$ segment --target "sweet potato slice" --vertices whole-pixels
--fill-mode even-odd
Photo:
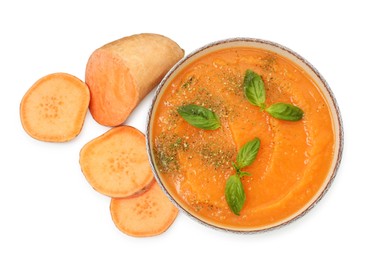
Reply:
[[[178,214],[178,210],[163,192],[155,180],[145,192],[126,198],[119,199],[113,198],[111,199],[110,210],[113,221],[117,228],[125,234],[136,237],[145,237],[158,235],[166,231],[174,221]]]
[[[106,126],[116,126],[122,124],[128,117],[132,111],[145,96],[160,82],[162,78],[175,63],[183,57],[184,52],[175,42],[168,38],[157,34],[138,34],[136,35],[128,36],[107,44],[99,48],[92,53],[88,61],[86,68],[85,80],[90,89],[91,97],[89,108],[94,119],[99,123]]]
[[[95,190],[110,197],[126,197],[135,193],[147,186],[153,179],[153,174],[147,157],[145,137],[140,131],[130,126],[119,126],[111,129],[102,135],[92,140],[82,147],[80,154],[80,165],[83,173],[87,180]]]
[[[20,106],[20,116],[22,125],[25,131],[32,137],[38,140],[52,142],[63,142],[71,140],[80,133],[86,116],[89,104],[90,96],[89,90],[87,86],[84,82],[72,75],[65,73],[54,73],[46,76],[40,79],[27,91],[22,100]]]

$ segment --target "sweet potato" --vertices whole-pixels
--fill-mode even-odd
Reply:
[[[129,115],[142,99],[160,82],[162,78],[175,63],[183,57],[184,52],[175,42],[168,38],[161,35],[153,34],[138,34],[136,35],[128,36],[107,44],[95,50],[91,55],[88,61],[86,68],[85,80],[90,89],[91,97],[89,108],[94,119],[99,123],[106,126],[116,126],[125,122]]]
[[[147,186],[153,179],[152,171],[147,157],[145,137],[140,131],[130,126],[119,126],[111,129],[102,135],[92,140],[83,146],[80,152],[80,158],[79,160],[82,172],[87,180],[95,190],[110,197],[126,197],[135,193]]]
[[[111,199],[110,210],[113,221],[117,228],[124,233],[131,236],[140,237],[156,236],[166,231],[174,221],[178,214],[178,210],[167,197],[163,192],[155,180],[148,190],[142,193],[126,198],[119,199],[113,198]]]
[[[76,77],[66,73],[54,73],[46,76],[40,79],[27,91],[22,100],[20,106],[20,116],[22,125],[25,131],[32,137],[38,140],[52,142],[63,142],[71,140],[80,133],[87,113],[90,97],[89,89],[85,83]]]

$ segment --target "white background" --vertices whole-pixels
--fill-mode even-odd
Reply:
[[[0,2],[0,121],[0,259],[143,259],[155,257],[166,259],[324,259],[345,257],[359,259],[374,259],[375,206],[374,135],[375,42],[374,38],[375,10],[370,1],[240,1],[232,0],[221,3],[217,1],[118,1],[25,1],[12,0]],[[166,35],[176,41],[188,53],[212,41],[238,36],[259,38],[276,42],[291,48],[312,63],[328,81],[341,109],[345,132],[345,146],[341,167],[331,189],[317,206],[303,218],[282,229],[255,235],[230,234],[210,229],[181,214],[170,229],[161,236],[149,238],[134,238],[123,234],[114,226],[109,213],[109,199],[95,192],[84,179],[78,163],[79,151],[85,143],[108,130],[94,121],[89,112],[80,136],[70,142],[61,144],[47,143],[34,140],[23,131],[19,117],[19,106],[22,96],[36,80],[47,74],[59,71],[70,73],[83,79],[87,60],[92,51],[106,43],[125,36],[142,32],[152,32]],[[152,96],[152,92],[125,123],[145,131],[146,117]]]

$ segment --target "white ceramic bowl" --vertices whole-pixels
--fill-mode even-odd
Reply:
[[[203,224],[211,227],[226,231],[245,233],[254,233],[271,230],[288,224],[303,216],[316,205],[328,190],[338,170],[342,156],[344,139],[342,121],[338,105],[334,96],[330,88],[325,80],[319,72],[305,59],[293,51],[285,47],[273,42],[251,38],[232,38],[211,43],[200,48],[188,55],[174,66],[167,74],[161,82],[158,87],[150,109],[148,117],[146,139],[147,137],[147,147],[149,159],[156,179],[166,194],[178,208],[189,216]],[[178,73],[184,68],[197,59],[211,52],[229,47],[250,47],[268,50],[276,53],[290,60],[301,67],[313,79],[320,89],[325,97],[330,107],[333,120],[335,136],[335,149],[332,164],[328,175],[324,183],[313,199],[295,214],[285,219],[281,222],[259,229],[234,230],[227,228],[219,227],[213,224],[203,220],[191,213],[181,205],[178,202],[171,194],[166,187],[160,177],[155,162],[152,151],[153,151],[151,135],[155,109],[158,105],[159,99],[165,88]]]

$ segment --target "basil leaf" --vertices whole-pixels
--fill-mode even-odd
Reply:
[[[255,159],[258,153],[260,146],[260,139],[256,137],[252,140],[246,143],[239,151],[236,158],[237,162],[237,167],[240,169],[244,167],[249,166]]]
[[[182,106],[177,109],[177,110],[181,117],[185,120],[191,125],[196,127],[199,128],[207,130],[214,130],[219,128],[220,126],[220,121],[218,117],[215,113],[208,109],[204,107],[192,104]]]
[[[234,214],[239,215],[240,212],[244,204],[246,197],[242,183],[239,176],[236,174],[229,177],[226,183],[225,190],[225,195],[227,203],[229,207]]]
[[[279,119],[291,121],[296,121],[300,120],[303,116],[303,111],[298,107],[290,104],[282,103],[275,103],[266,109],[267,112],[273,117]]]
[[[254,72],[250,70],[246,70],[244,81],[244,87],[245,95],[249,102],[264,109],[265,107],[266,94],[265,91],[264,83],[262,79],[259,75]]]

